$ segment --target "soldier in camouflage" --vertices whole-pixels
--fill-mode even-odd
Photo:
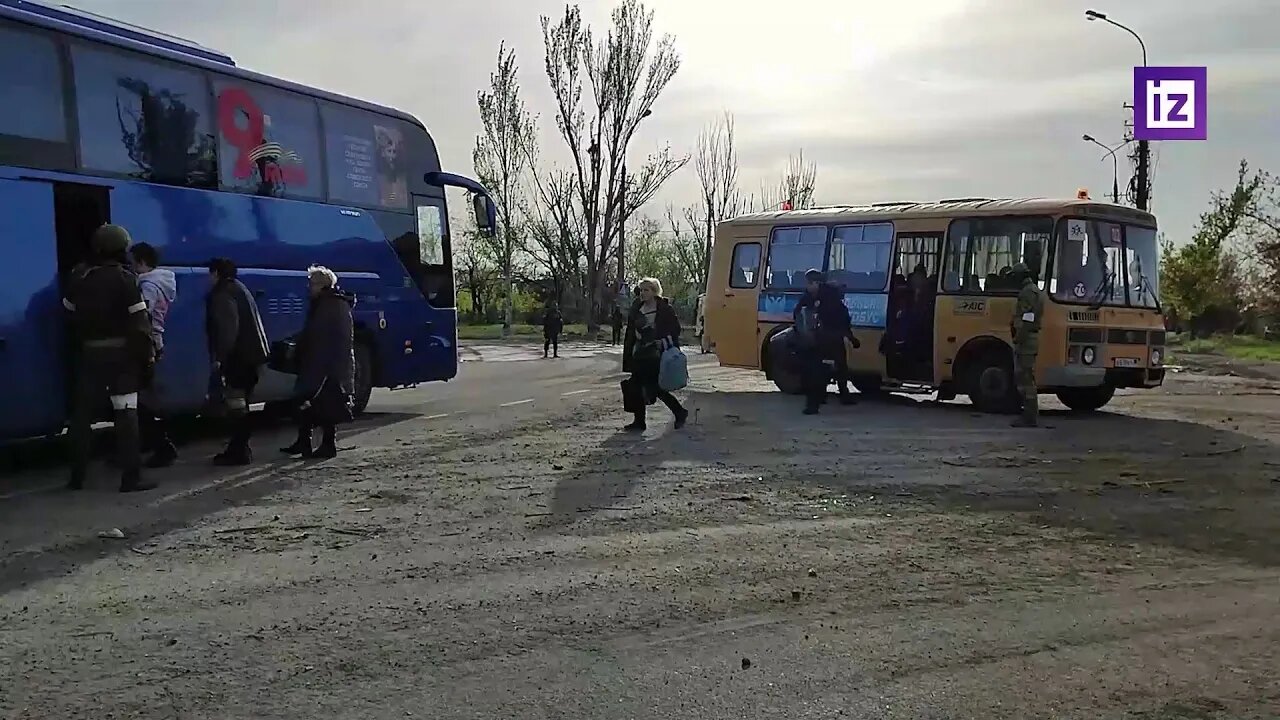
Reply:
[[[1020,285],[1015,310],[1011,319],[1011,332],[1014,348],[1014,369],[1016,385],[1022,400],[1022,416],[1013,423],[1014,427],[1036,427],[1038,423],[1038,401],[1035,368],[1044,304],[1044,298],[1035,274],[1026,263],[1018,263],[1011,268],[1011,274],[1019,279]]]
[[[148,309],[139,289],[137,277],[128,266],[127,251],[132,239],[123,227],[107,224],[96,229],[91,237],[92,263],[78,266],[68,284],[62,301],[69,314],[71,334],[75,341],[75,388],[69,425],[72,467],[69,489],[82,490],[86,479],[91,447],[90,425],[101,400],[109,398],[112,409],[119,465],[122,471],[120,491],[128,493],[152,489],[156,484],[142,481],[139,441],[138,396],[154,366],[155,355]]]

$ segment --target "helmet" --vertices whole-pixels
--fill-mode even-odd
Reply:
[[[131,242],[131,238],[128,232],[121,226],[110,224],[104,224],[95,230],[91,239],[91,248],[98,256],[114,256],[126,252]]]
[[[1031,271],[1028,265],[1024,262],[1019,262],[1010,267],[1010,274],[1029,274]]]

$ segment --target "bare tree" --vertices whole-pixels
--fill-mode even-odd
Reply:
[[[484,132],[477,136],[473,157],[476,173],[491,193],[497,209],[499,227],[493,238],[504,285],[503,335],[509,337],[513,320],[513,280],[519,240],[516,212],[521,205],[523,175],[529,167],[528,147],[534,142],[535,134],[534,122],[521,97],[515,53],[503,44],[498,51],[496,71],[490,75],[491,88],[479,92],[477,101]]]
[[[556,124],[571,154],[579,211],[583,220],[587,291],[592,311],[587,319],[590,331],[596,331],[609,293],[604,283],[607,262],[614,257],[622,219],[653,197],[664,182],[688,160],[664,148],[648,156],[638,172],[626,170],[626,152],[641,120],[651,114],[657,99],[676,73],[680,62],[671,35],[654,40],[653,15],[639,0],[625,0],[613,11],[610,29],[603,39],[595,37],[589,27],[584,27],[578,6],[567,5],[563,16],[553,24],[551,17],[542,16],[546,73],[557,104]]]
[[[553,169],[543,174],[535,171],[532,176],[534,198],[525,204],[524,210],[528,229],[524,250],[545,273],[552,284],[552,296],[563,308],[566,291],[570,285],[581,286],[576,282],[583,269],[585,252],[582,219],[575,202],[575,184],[573,172],[562,169]]]
[[[698,287],[705,287],[710,266],[711,250],[716,225],[723,220],[742,214],[747,204],[738,187],[738,174],[739,168],[734,139],[734,118],[727,111],[719,121],[711,123],[700,133],[693,159],[694,167],[699,180],[702,195],[700,205],[686,209],[684,214],[687,222],[701,238],[701,249],[695,262],[691,262],[692,258],[683,259],[688,274]],[[682,236],[670,208],[667,215],[678,246],[688,253],[688,244]]]
[[[777,184],[771,187],[765,184],[761,185],[761,211],[773,211],[789,207],[793,209],[805,209],[813,206],[816,187],[817,165],[812,162],[807,162],[801,149],[798,153],[789,157],[787,167]]]
[[[496,284],[495,279],[494,264],[489,256],[490,244],[485,242],[477,231],[470,229],[454,235],[460,240],[454,248],[454,266],[458,284],[465,289],[470,300],[470,321],[480,323],[488,320],[491,291]]]

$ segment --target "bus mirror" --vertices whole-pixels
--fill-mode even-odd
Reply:
[[[495,233],[496,217],[496,212],[492,201],[487,194],[477,193],[472,196],[474,216],[477,228],[484,234],[491,235]]]

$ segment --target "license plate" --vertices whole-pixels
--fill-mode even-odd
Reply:
[[[1120,368],[1130,368],[1139,367],[1141,364],[1140,360],[1136,358],[1115,358],[1114,362],[1114,366]]]

